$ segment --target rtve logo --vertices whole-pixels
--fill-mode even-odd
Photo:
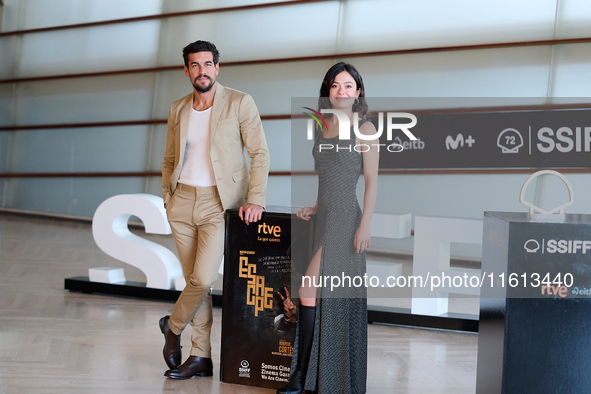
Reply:
[[[263,223],[258,225],[258,234],[272,235],[276,237],[280,237],[281,235],[281,227],[277,225],[274,226],[270,225],[265,224],[267,223]]]
[[[304,113],[312,118],[307,121],[307,140],[314,140],[314,120],[321,130],[323,127],[328,128],[326,121],[321,114],[330,113],[337,117],[339,124],[339,140],[351,140],[351,126],[349,118],[344,112],[334,109],[322,109],[318,112],[308,107],[303,107],[313,113]],[[387,112],[386,116],[386,132],[388,141],[393,141],[393,130],[400,130],[412,141],[419,140],[408,130],[417,124],[417,120],[416,116],[410,113],[400,112]],[[355,111],[353,119],[353,130],[356,137],[363,141],[370,141],[379,140],[383,133],[384,129],[384,112],[378,112],[378,126],[375,134],[371,135],[366,135],[359,132],[359,115]],[[379,143],[370,145],[376,146],[379,152],[380,146],[386,146],[387,150],[391,152],[399,152],[405,149],[403,144],[395,142],[387,146]],[[348,147],[350,152],[351,148],[358,152],[365,152],[369,150],[371,146],[366,144],[358,144]],[[332,149],[336,147],[332,144],[321,144],[320,150]],[[395,123],[393,119],[409,119],[410,123]],[[336,146],[337,150],[344,148]]]

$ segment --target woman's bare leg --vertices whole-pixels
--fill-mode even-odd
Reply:
[[[316,253],[311,261],[305,275],[311,280],[306,279],[305,284],[302,280],[302,285],[299,290],[300,301],[302,305],[312,307],[316,306],[317,291],[317,287],[313,286],[315,282],[318,286],[320,280],[319,275],[319,269],[321,260],[322,248],[321,246]]]

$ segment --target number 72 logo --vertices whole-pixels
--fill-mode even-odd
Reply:
[[[519,148],[523,146],[523,139],[519,131],[513,128],[506,128],[500,133],[497,139],[497,146],[502,149],[502,153],[519,153]]]

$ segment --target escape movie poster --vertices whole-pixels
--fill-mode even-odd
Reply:
[[[298,259],[306,259],[309,243],[311,223],[296,218],[295,214],[287,213],[264,212],[261,221],[247,225],[239,218],[237,209],[226,212],[226,236],[224,262],[224,277],[222,318],[221,363],[220,377],[223,382],[274,388],[284,387],[288,381],[297,324],[286,322],[283,318],[283,302],[278,292],[285,296],[285,286],[292,297],[297,297],[297,289],[291,289],[292,249],[297,249]]]

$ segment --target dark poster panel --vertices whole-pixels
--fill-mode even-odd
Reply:
[[[284,386],[288,380],[295,335],[295,325],[284,325],[282,300],[276,293],[285,287],[292,293],[290,286],[292,248],[307,249],[306,237],[302,237],[296,246],[292,244],[292,214],[265,212],[260,222],[245,225],[235,210],[226,212],[226,238],[224,264],[224,278],[222,319],[221,380],[225,382],[271,388],[278,388]],[[297,220],[303,227],[308,226],[307,222]]]
[[[528,223],[512,223],[510,228],[509,245],[509,265],[515,267],[519,266],[521,271],[508,278],[508,297],[513,298],[590,298],[591,290],[591,216],[582,214],[567,214],[565,223],[546,223],[535,225]]]
[[[485,212],[484,225],[482,271],[494,275],[494,282],[482,287],[478,347],[477,378],[477,393],[550,393],[565,392],[578,393],[589,392],[591,381],[590,369],[591,335],[588,322],[591,318],[591,221],[591,215],[566,215],[564,223],[529,222],[527,213]]]
[[[384,128],[380,143],[380,169],[453,169],[478,168],[591,168],[591,110],[583,109],[572,110],[551,110],[500,112],[425,114],[417,113],[417,124],[410,130],[417,140],[412,142],[401,130],[393,130],[391,141],[387,139],[387,112],[383,112],[382,117]],[[379,117],[375,116],[372,122],[379,128]],[[408,123],[408,119],[401,119],[394,123]],[[392,144],[400,144],[404,149],[395,148]]]

